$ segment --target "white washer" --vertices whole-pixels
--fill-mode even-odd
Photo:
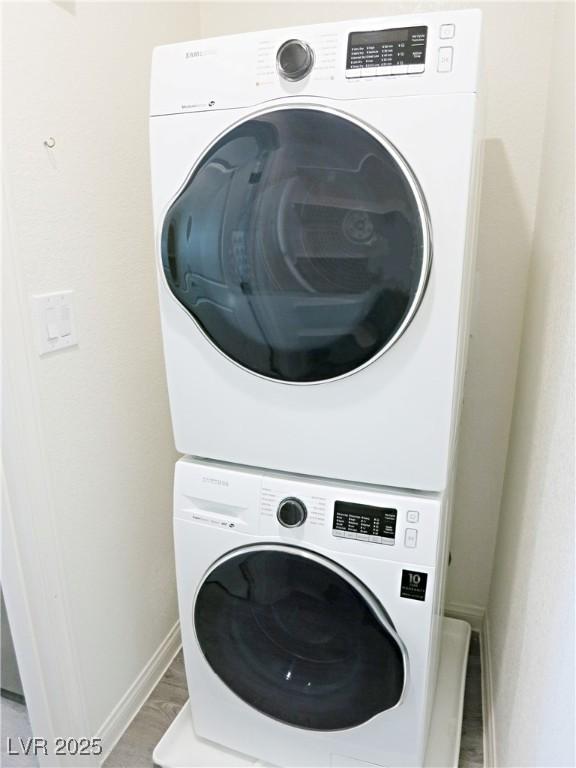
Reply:
[[[210,39],[156,48],[153,58],[150,120],[154,209],[165,354],[176,447],[184,454],[311,475],[429,491],[445,489],[458,413],[467,331],[478,139],[478,75],[480,12],[465,10],[344,22]]]
[[[389,492],[357,484],[339,484],[185,458],[176,465],[174,518],[178,591],[183,645],[194,727],[198,736],[278,766],[348,766],[357,765],[414,766],[423,765],[438,659],[439,620],[444,569],[446,514],[440,497]]]

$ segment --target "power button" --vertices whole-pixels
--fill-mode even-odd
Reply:
[[[444,24],[440,26],[439,35],[440,39],[449,39],[454,38],[455,34],[455,24]]]

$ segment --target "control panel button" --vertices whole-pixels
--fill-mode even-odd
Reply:
[[[291,39],[283,43],[278,50],[277,55],[277,68],[280,75],[285,79],[291,81],[299,81],[309,74],[314,64],[314,55],[310,46],[304,41]]]
[[[287,528],[293,528],[301,526],[305,522],[307,515],[307,511],[306,507],[302,501],[293,497],[288,497],[281,501],[278,507],[277,514],[277,518],[281,525]]]
[[[417,544],[418,532],[416,529],[411,528],[407,528],[405,532],[405,548],[416,548]]]
[[[450,46],[440,47],[438,53],[438,62],[437,71],[441,73],[446,73],[452,71],[453,56],[453,47]]]
[[[412,523],[418,523],[419,521],[419,511],[414,510],[411,510],[407,511],[407,522]]]
[[[442,39],[450,39],[454,38],[455,34],[455,24],[444,24],[440,26],[439,37]]]

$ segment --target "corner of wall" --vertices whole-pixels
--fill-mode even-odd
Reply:
[[[471,627],[473,631],[482,633],[485,619],[485,608],[479,605],[450,601],[445,604],[444,610],[444,614],[449,617],[466,621]]]
[[[484,768],[497,768],[495,723],[493,705],[493,678],[490,639],[490,618],[487,610],[483,618],[480,634],[482,704]]]

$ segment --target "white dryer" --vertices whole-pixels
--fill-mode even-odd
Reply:
[[[153,191],[162,321],[172,418],[177,449],[185,454],[297,473],[429,491],[445,489],[461,393],[473,235],[475,167],[478,155],[477,105],[480,13],[464,10],[335,23],[210,39],[156,48],[153,59],[150,120]]]
[[[440,499],[419,494],[392,493],[357,484],[339,484],[185,458],[176,467],[174,516],[177,577],[182,637],[194,727],[198,736],[278,766],[417,766],[423,763],[438,657],[438,635],[446,516]]]

